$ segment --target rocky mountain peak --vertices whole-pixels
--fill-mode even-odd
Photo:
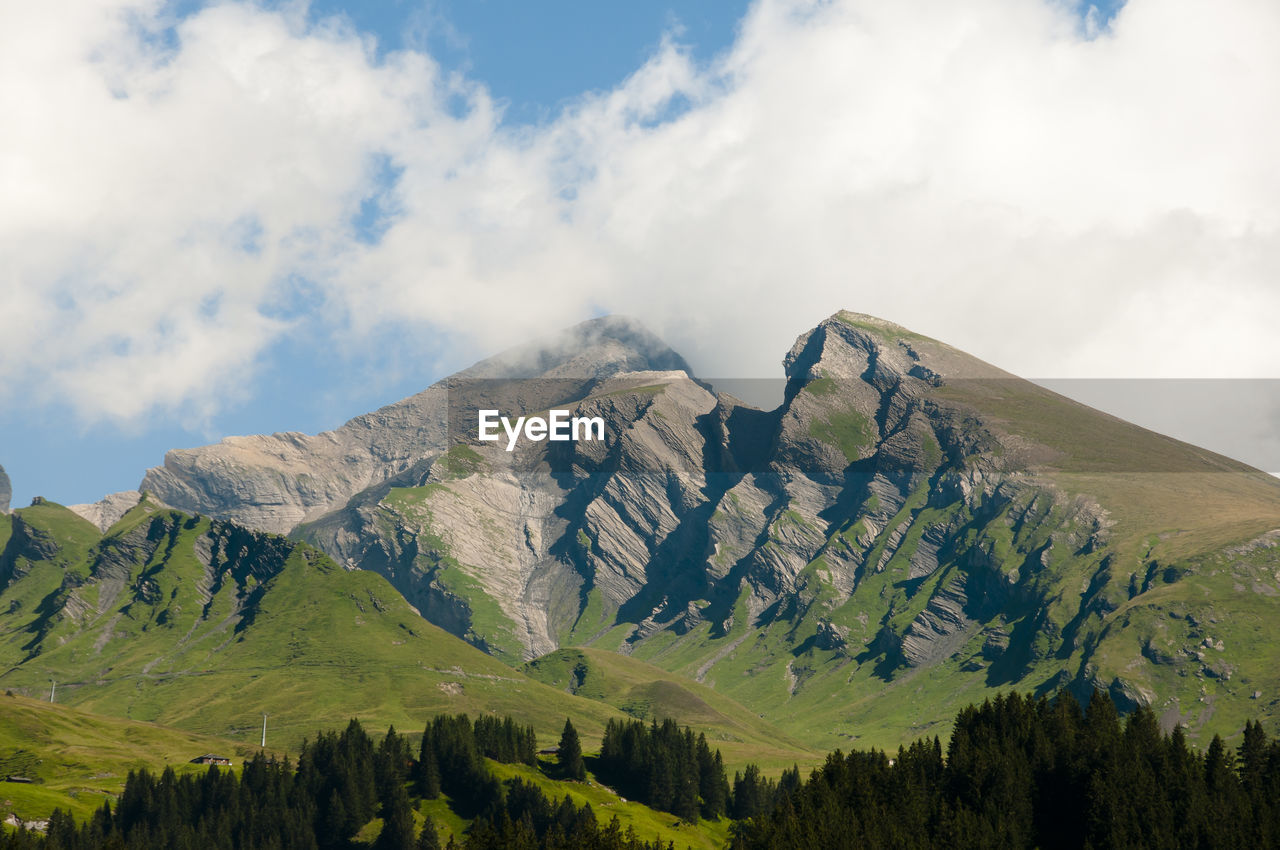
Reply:
[[[4,466],[0,466],[0,513],[7,513],[9,508],[12,492],[10,480],[3,467]]]
[[[800,336],[783,362],[789,380],[802,380],[818,376],[814,369],[835,369],[838,374],[830,377],[849,377],[894,379],[909,375],[937,386],[946,381],[975,380],[1016,380],[1015,376],[946,344],[875,316],[842,310],[823,321],[812,330]],[[851,374],[842,374],[859,365],[864,370]]]

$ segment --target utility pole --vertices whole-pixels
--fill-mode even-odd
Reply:
[[[263,712],[263,725],[261,743],[261,747],[265,748],[266,731],[268,714]]]

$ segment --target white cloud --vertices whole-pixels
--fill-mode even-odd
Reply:
[[[308,28],[300,15],[229,3],[208,8],[180,23],[175,44],[163,39],[159,2],[7,4],[0,16],[0,291],[6,328],[0,354],[8,391],[73,404],[84,418],[132,419],[161,409],[199,417],[242,390],[266,349],[299,320],[344,346],[371,345],[391,330],[443,336],[478,353],[603,310],[634,313],[664,332],[705,374],[772,376],[794,336],[840,307],[881,314],[1028,375],[1280,376],[1273,317],[1280,314],[1280,176],[1272,153],[1280,147],[1280,9],[1270,0],[1131,0],[1097,37],[1062,3],[1021,0],[792,2],[761,0],[752,9],[733,48],[710,67],[699,67],[669,41],[618,90],[585,97],[547,126],[508,127],[481,85],[443,74],[429,56],[399,52],[377,60],[366,41],[334,22]],[[398,171],[388,229],[371,245],[350,224],[377,184],[383,159]],[[294,299],[298,278],[310,280],[316,299]]]
[[[327,268],[330,253],[352,237],[349,222],[369,188],[372,153],[410,122],[436,120],[443,95],[429,59],[410,55],[376,66],[361,41],[325,28],[303,33],[285,17],[238,5],[215,6],[180,24],[176,49],[157,38],[158,4],[116,4],[113,8],[73,2],[6,6],[0,14],[0,112],[5,128],[0,144],[5,202],[0,207],[0,254],[6,258],[3,295],[7,316],[2,358],[6,374],[29,376],[27,389],[47,400],[69,401],[87,417],[134,418],[158,407],[204,413],[243,387],[246,370],[286,325],[268,318],[292,275]]]

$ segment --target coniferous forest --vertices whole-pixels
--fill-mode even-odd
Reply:
[[[598,773],[600,779],[626,797],[635,799],[653,808],[675,814],[685,821],[696,822],[699,818],[716,819],[726,814],[730,792],[719,750],[712,753],[702,733],[695,738],[688,726],[681,731],[674,720],[667,719],[660,725],[655,721],[649,726],[640,721],[622,722],[611,720],[607,725],[601,748]]]
[[[1122,718],[1106,695],[1096,693],[1085,709],[1069,696],[1053,700],[1010,694],[960,712],[949,745],[927,738],[891,754],[874,750],[832,754],[804,780],[795,768],[773,781],[752,765],[728,783],[720,755],[699,735],[674,723],[611,722],[593,767],[597,778],[620,793],[684,819],[731,817],[733,848],[1244,848],[1280,846],[1280,741],[1271,741],[1258,723],[1248,722],[1237,746],[1229,748],[1216,736],[1204,752],[1191,747],[1180,728],[1163,734],[1152,711],[1142,708]],[[304,745],[295,764],[256,757],[239,772],[211,767],[202,774],[132,772],[120,797],[82,824],[56,811],[45,836],[20,830],[0,837],[0,849],[153,848],[311,850],[354,847],[356,834],[375,817],[384,820],[374,848],[598,848],[640,850],[657,847],[621,829],[616,819],[602,826],[589,805],[577,806],[568,795],[556,800],[518,778],[499,782],[485,761],[537,764],[534,732],[510,719],[433,717],[415,747],[393,728],[376,743],[356,721]],[[443,844],[433,824],[415,825],[413,801],[443,796],[471,826],[464,839]]]
[[[867,847],[1066,848],[1248,848],[1280,846],[1280,741],[1269,741],[1259,725],[1249,722],[1234,753],[1216,736],[1203,754],[1190,747],[1180,728],[1163,735],[1153,712],[1143,707],[1122,719],[1107,696],[1097,692],[1084,711],[1072,697],[1033,700],[1013,694],[960,711],[946,755],[939,740],[919,740],[892,756],[882,752],[833,753],[799,788],[776,791],[767,814],[735,825],[734,848]]]
[[[436,717],[428,724],[414,760],[408,740],[391,728],[378,744],[353,720],[342,733],[327,733],[304,745],[296,763],[267,761],[262,755],[246,763],[241,773],[212,766],[204,774],[178,776],[169,768],[157,777],[146,771],[131,773],[116,806],[104,805],[87,823],[77,824],[62,811],[52,815],[46,836],[20,831],[0,838],[0,848],[159,850],[327,850],[352,847],[358,830],[376,816],[384,820],[374,850],[434,850],[443,846],[432,823],[420,830],[414,826],[411,797],[431,799],[447,793],[456,809],[473,822],[462,849],[518,848],[636,850],[659,849],[623,831],[615,819],[602,827],[589,806],[577,807],[568,796],[550,801],[541,790],[518,779],[501,784],[485,766],[485,760],[531,763],[536,760],[533,731],[508,719],[479,718],[473,723],[463,715]]]

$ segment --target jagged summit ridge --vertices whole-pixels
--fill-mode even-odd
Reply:
[[[808,366],[813,358],[826,351],[829,358],[842,346],[863,352],[888,375],[909,375],[927,380],[936,385],[939,379],[954,381],[981,379],[988,380],[1018,380],[1014,375],[935,339],[914,332],[894,323],[871,315],[842,310],[827,318],[811,331],[801,335],[784,360],[784,367],[790,379],[797,369]]]

